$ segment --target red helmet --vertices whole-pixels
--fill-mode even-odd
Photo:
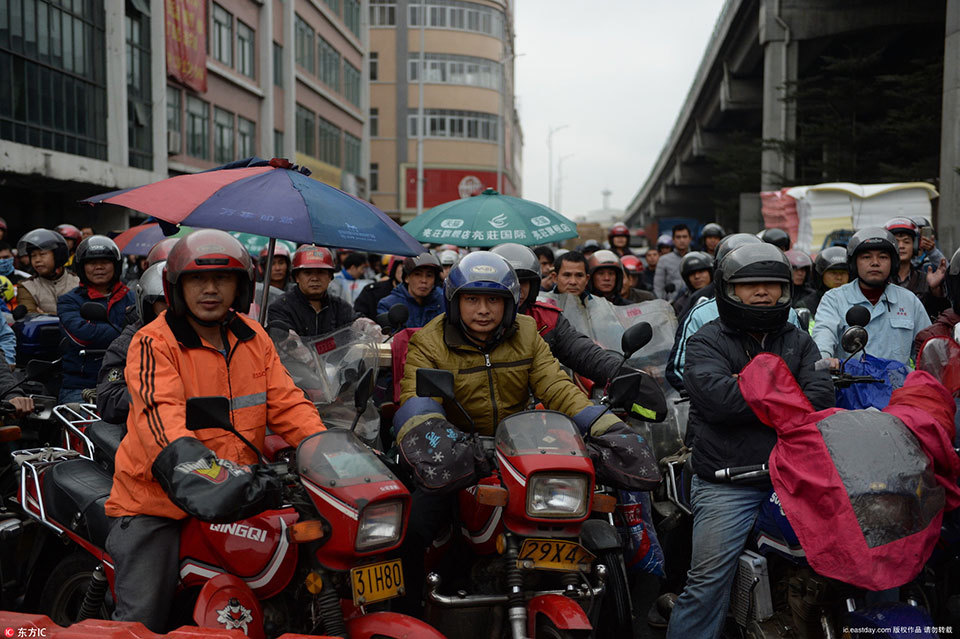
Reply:
[[[148,253],[146,258],[148,267],[153,265],[161,261],[166,260],[170,252],[179,240],[179,238],[165,238],[154,245]]]
[[[618,294],[623,284],[624,272],[621,259],[611,250],[601,250],[596,252],[588,259],[589,270],[588,275],[590,279],[590,289],[593,290],[593,276],[596,271],[602,268],[613,268],[616,272],[616,282],[614,292]]]
[[[292,269],[294,273],[301,269],[326,269],[332,271],[336,270],[332,254],[329,249],[312,245],[303,245],[297,249],[293,256]]]
[[[621,258],[621,263],[626,272],[632,274],[637,274],[643,269],[639,258],[633,255],[626,255]]]
[[[2,230],[6,231],[8,227],[6,222],[4,218],[0,217],[0,230]]]
[[[239,279],[236,297],[231,307],[238,313],[248,313],[253,296],[254,286],[254,267],[250,256],[238,240],[226,232],[213,229],[201,229],[181,238],[169,252],[164,270],[164,292],[171,312],[178,317],[186,314],[187,308],[180,285],[180,279],[183,274],[207,271],[234,272],[242,274]]]
[[[903,232],[909,233],[913,236],[916,236],[918,232],[918,226],[911,218],[905,217],[896,217],[889,220],[884,226],[884,228],[892,233]]]
[[[55,230],[67,239],[72,239],[79,242],[82,238],[82,233],[77,227],[71,224],[64,223],[56,227]]]
[[[289,248],[285,245],[279,242],[275,244],[274,253],[274,257],[285,257],[289,262],[291,255]],[[266,247],[259,252],[259,259],[261,264],[265,264],[268,253],[268,247]]]
[[[608,239],[617,236],[622,236],[629,237],[630,233],[629,229],[626,224],[622,223],[616,223],[609,229],[608,234]]]

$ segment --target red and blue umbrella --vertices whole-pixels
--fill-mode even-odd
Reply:
[[[176,233],[170,236],[165,235],[160,225],[154,221],[133,227],[121,233],[113,238],[123,255],[146,256],[157,243],[168,237],[174,237],[178,238],[191,232],[192,228],[183,226],[178,229]]]
[[[371,204],[311,178],[285,160],[274,159],[270,162],[248,162],[244,168],[226,168],[172,177],[144,186],[107,193],[82,200],[91,204],[107,203],[131,208],[167,222],[201,228],[213,228],[293,241],[369,252],[413,256],[423,253],[423,246],[384,213]]]

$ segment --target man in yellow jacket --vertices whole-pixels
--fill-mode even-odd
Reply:
[[[410,338],[394,427],[401,453],[421,481],[435,473],[419,473],[414,461],[419,455],[418,447],[434,432],[457,433],[458,437],[472,430],[481,435],[493,435],[500,420],[529,407],[531,393],[549,409],[562,412],[573,418],[588,443],[601,482],[609,471],[598,463],[603,449],[632,450],[629,473],[649,484],[640,489],[649,490],[660,480],[655,459],[646,442],[615,416],[592,404],[565,374],[540,335],[534,318],[517,314],[520,286],[516,273],[506,260],[491,252],[476,252],[465,257],[451,270],[444,284],[448,312],[434,319]],[[440,483],[417,489],[413,494],[410,523],[404,546],[405,566],[410,597],[420,597],[423,551],[450,520],[452,493],[459,485],[444,486]],[[473,420],[473,427],[454,405],[441,404],[436,399],[416,396],[416,369],[437,368],[455,372],[455,396]],[[470,463],[469,459],[450,460],[450,464]],[[454,472],[449,475],[462,478],[464,473]],[[407,607],[415,605],[408,599]]]
[[[209,520],[237,520],[280,505],[282,488],[278,478],[254,466],[257,456],[234,435],[215,428],[192,431],[187,428],[185,407],[188,397],[224,396],[230,399],[232,425],[261,450],[268,426],[293,446],[324,428],[315,408],[296,387],[278,357],[270,338],[257,323],[239,314],[248,311],[253,291],[253,264],[240,242],[220,230],[199,230],[183,238],[171,249],[164,273],[164,288],[169,308],[135,334],[129,349],[125,373],[131,397],[126,434],[116,454],[113,490],[105,506],[106,514],[115,518],[105,545],[116,567],[116,620],[141,622],[155,632],[164,632],[179,574],[179,525],[188,515]]]

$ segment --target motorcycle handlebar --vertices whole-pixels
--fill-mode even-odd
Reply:
[[[715,472],[715,477],[718,481],[731,482],[739,481],[766,476],[769,474],[768,466],[765,462],[764,464],[728,468],[720,469]]]

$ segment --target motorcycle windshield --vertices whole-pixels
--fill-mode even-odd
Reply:
[[[375,483],[396,479],[391,471],[365,446],[359,442],[353,433],[345,430],[328,430],[312,436],[302,441],[297,452],[297,465],[302,476],[318,485],[343,487],[363,483]]]
[[[931,462],[909,429],[895,416],[873,410],[837,412],[820,421],[817,426],[845,488],[868,546],[872,548],[898,540],[925,529],[945,504],[945,492],[936,482]]]
[[[349,426],[355,413],[353,409],[353,398],[357,382],[365,371],[372,368],[375,372],[379,365],[379,352],[375,340],[349,326],[326,335],[302,339],[287,334],[275,338],[278,354],[294,381],[307,395],[312,402],[322,407],[332,404],[349,406],[349,415],[341,418],[346,424],[332,423],[327,426]],[[324,419],[336,419],[337,415],[332,414]]]
[[[512,415],[502,420],[496,432],[496,449],[506,456],[545,454],[586,457],[587,451],[577,428],[570,418],[561,413],[550,411],[527,411]]]
[[[960,392],[960,345],[954,340],[946,336],[932,338],[926,341],[922,347],[916,363],[916,368],[927,372],[936,378],[951,394],[956,395]]]

